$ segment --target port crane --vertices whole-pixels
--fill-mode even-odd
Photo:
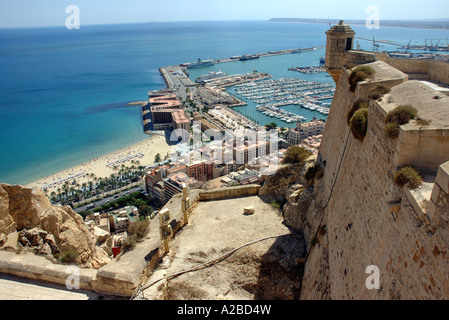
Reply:
[[[413,39],[410,39],[410,40],[406,47],[406,53],[409,53],[411,46],[411,42],[412,44]]]
[[[381,47],[385,47],[381,45],[377,42],[376,41],[374,37],[373,38],[373,52],[375,52],[379,51],[380,46]]]
[[[425,42],[425,50],[434,51],[438,51],[440,50],[445,51],[449,50],[449,38],[445,38],[447,39],[426,39]],[[440,45],[440,41],[441,42],[443,43],[446,42],[446,47],[443,46],[445,45]],[[428,42],[430,42],[430,46],[428,46]],[[434,43],[435,41],[435,45]]]

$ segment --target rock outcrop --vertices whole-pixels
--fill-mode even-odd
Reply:
[[[300,189],[304,189],[308,182],[305,180],[304,175],[308,168],[314,164],[316,160],[316,156],[312,156],[303,164],[284,164],[280,165],[277,171],[274,175],[266,176],[262,176],[261,183],[262,186],[259,191],[259,196],[265,200],[273,199],[280,200],[280,199],[287,200],[292,194]]]
[[[70,252],[75,253],[77,264],[82,267],[91,268],[99,268],[110,262],[110,242],[104,234],[98,237],[85,224],[81,216],[77,214],[68,206],[52,206],[42,191],[23,187],[0,184],[0,249],[16,252],[29,251],[42,255],[54,260],[56,255]]]

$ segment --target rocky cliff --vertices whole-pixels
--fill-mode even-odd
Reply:
[[[110,239],[93,227],[88,229],[80,215],[76,214],[70,207],[53,207],[42,191],[23,187],[0,184],[0,249],[19,253],[23,251],[30,251],[36,254],[45,256],[54,261],[56,256],[69,252],[76,258],[75,263],[82,267],[91,268],[99,268],[110,262]]]

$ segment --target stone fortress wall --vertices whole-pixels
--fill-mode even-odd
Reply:
[[[323,178],[315,182],[314,193],[307,209],[296,213],[301,216],[297,227],[302,229],[309,241],[309,251],[301,295],[302,299],[447,299],[449,295],[449,263],[447,255],[449,240],[448,172],[449,164],[449,98],[443,92],[415,79],[421,78],[436,85],[449,82],[448,65],[437,69],[440,62],[393,59],[378,59],[376,54],[354,51],[350,48],[327,47],[326,67],[338,84],[325,130],[320,152],[320,161],[325,166]],[[368,94],[378,83],[391,87],[391,92],[378,101],[369,100],[368,131],[362,143],[354,138],[347,123],[347,115],[352,105],[359,99],[368,100]],[[412,104],[418,111],[418,115],[429,122],[426,126],[412,120],[408,125],[401,126],[398,140],[392,140],[387,136],[385,118],[388,112],[398,106]],[[406,187],[401,188],[394,183],[393,176],[397,169],[404,165],[412,165],[423,171],[425,180],[422,187],[417,190],[410,190]],[[354,93],[349,90],[348,79],[351,71],[345,68],[346,64],[363,62],[377,71],[370,79],[359,83]],[[366,268],[372,264],[380,268],[380,290],[369,290],[365,284],[367,277]],[[341,23],[335,29],[328,32],[328,38],[335,36],[340,39],[354,36],[349,27]],[[328,39],[328,44],[337,42]]]

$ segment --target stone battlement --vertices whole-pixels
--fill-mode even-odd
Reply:
[[[449,98],[443,85],[449,82],[449,65],[438,61],[427,61],[390,58],[386,55],[354,51],[349,47],[334,46],[326,49],[326,68],[338,83],[323,136],[319,158],[325,173],[316,183],[309,203],[298,203],[301,226],[309,242],[309,253],[306,264],[301,297],[305,299],[447,299],[449,295],[448,251],[449,235],[449,114]],[[399,127],[399,135],[396,139],[389,136],[386,129],[386,115],[400,105],[410,105],[417,109],[419,118]],[[363,141],[355,138],[348,123],[348,113],[359,98],[368,102],[367,131]],[[425,176],[421,187],[414,190],[396,185],[394,175],[399,168],[407,165],[415,167]],[[354,91],[350,90],[349,77],[353,68],[349,64],[358,62],[373,68],[375,73],[364,81],[358,83]],[[381,290],[368,290],[365,285],[367,266],[375,265],[381,270],[380,281]],[[390,92],[375,100],[369,98],[370,91],[380,84],[390,88]],[[346,27],[346,34],[328,32],[328,36],[349,43],[354,34]],[[334,43],[332,39],[328,39],[328,44]]]

